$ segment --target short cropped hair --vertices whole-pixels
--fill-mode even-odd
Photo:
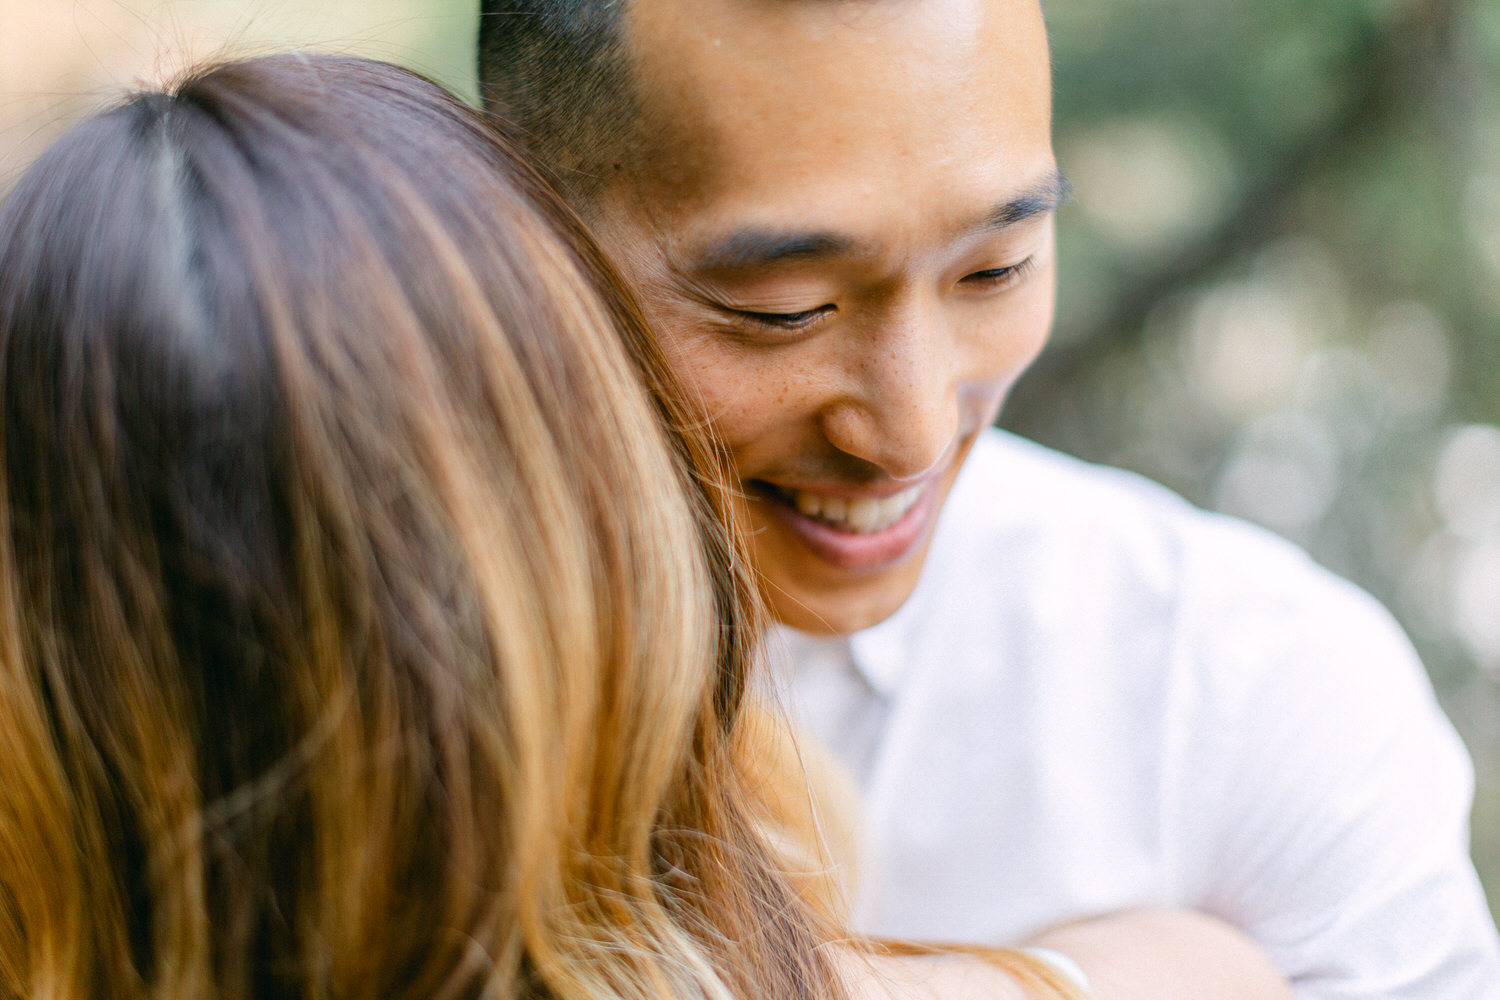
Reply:
[[[541,165],[574,207],[588,214],[605,180],[626,158],[634,131],[637,108],[622,29],[626,0],[481,0],[478,39],[480,92],[486,109],[496,116],[502,130]]]

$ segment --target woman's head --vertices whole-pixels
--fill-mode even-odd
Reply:
[[[143,94],[73,130],[22,178],[0,213],[0,996],[226,996],[710,995],[720,987],[820,991],[824,977],[804,930],[735,806],[725,750],[753,626],[705,444],[659,428],[686,421],[635,314],[573,223],[474,115],[436,87],[393,67],[351,59],[284,56],[215,68],[164,94]]]

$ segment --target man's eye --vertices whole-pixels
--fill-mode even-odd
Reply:
[[[1019,281],[1029,273],[1035,265],[1035,257],[1029,257],[1014,265],[972,272],[961,279],[962,283],[989,288],[1006,287]]]
[[[736,315],[757,324],[784,330],[800,330],[812,325],[824,317],[833,313],[836,307],[830,303],[815,308],[793,313],[783,313],[763,312],[735,309],[730,311]]]

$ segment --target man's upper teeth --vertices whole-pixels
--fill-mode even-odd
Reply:
[[[855,533],[873,533],[890,527],[911,509],[921,494],[922,486],[915,486],[903,492],[881,499],[863,497],[852,499],[825,496],[802,490],[792,491],[792,500],[798,511],[803,515]]]

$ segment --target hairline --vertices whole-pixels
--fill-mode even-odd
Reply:
[[[477,43],[479,88],[482,106],[513,142],[524,148],[577,212],[596,223],[606,187],[618,175],[636,170],[657,148],[670,143],[671,121],[657,109],[648,106],[640,88],[641,55],[632,47],[627,22],[636,0],[481,0]],[[504,31],[497,18],[540,18],[539,30],[529,33]],[[548,51],[548,40],[569,35],[583,43],[571,52]],[[782,0],[788,3],[831,5],[883,3],[893,0]],[[561,55],[574,57],[568,66],[534,65]],[[552,93],[539,100],[531,93],[540,82]],[[502,74],[499,63],[511,60],[512,71]],[[590,110],[571,112],[565,105],[571,103]],[[528,103],[541,113],[527,115]]]

